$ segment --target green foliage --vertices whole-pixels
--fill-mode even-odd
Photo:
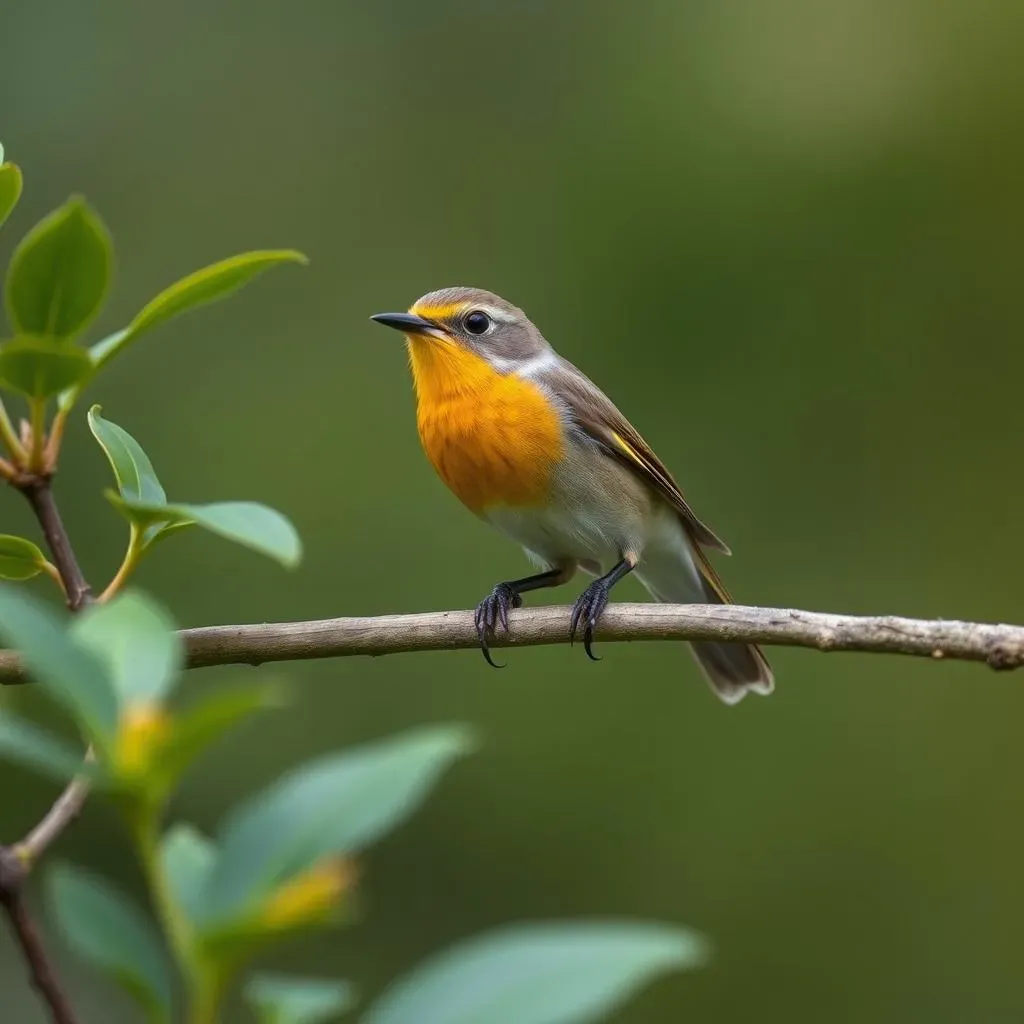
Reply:
[[[20,197],[22,189],[22,175],[16,164],[0,162],[0,224],[2,225],[16,205]],[[2,147],[0,149],[0,161],[3,159]]]
[[[56,865],[48,873],[48,890],[53,913],[66,939],[79,955],[88,960],[128,991],[144,1009],[148,1020],[161,1024],[172,1020],[172,993],[171,974],[164,946],[149,919],[130,901],[106,882],[70,866]]]
[[[219,834],[220,851],[203,900],[202,923],[209,929],[253,913],[272,892],[329,856],[345,856],[358,852],[400,823],[416,808],[444,770],[474,747],[470,732],[461,725],[420,729],[341,754],[329,756],[297,768],[266,790],[249,799],[231,813]]]
[[[18,581],[23,581],[34,577],[46,568],[48,563],[39,547],[26,539],[12,535],[0,535],[0,578]]]
[[[81,349],[50,337],[23,335],[3,344],[0,350],[0,384],[34,399],[45,399],[73,385],[83,383],[94,373],[93,366],[88,354]]]
[[[211,532],[278,561],[287,568],[295,568],[302,558],[301,544],[297,532],[289,520],[275,510],[255,502],[219,502],[208,504],[176,504],[165,506],[169,526],[195,524]]]
[[[11,259],[6,280],[6,300],[9,319],[15,331],[22,335],[39,335],[66,341],[81,333],[98,313],[110,283],[112,258],[112,244],[106,227],[81,197],[73,197],[33,228],[17,247]]]
[[[60,781],[66,781],[83,772],[81,755],[62,742],[30,723],[7,713],[0,719],[0,756]],[[92,775],[97,778],[98,774],[93,768]]]
[[[126,327],[112,333],[90,347],[89,356],[96,369],[100,370],[148,331],[188,311],[229,296],[271,267],[287,263],[308,263],[306,256],[294,250],[269,250],[242,253],[196,271],[168,287],[147,304]],[[61,395],[58,405],[65,410],[73,406],[82,389],[82,385],[70,388]]]
[[[143,548],[149,547],[161,534],[184,526],[197,525],[276,560],[286,567],[294,567],[301,559],[301,544],[296,530],[283,515],[265,506],[250,502],[223,502],[203,505],[166,502],[166,494],[141,446],[122,428],[101,416],[100,406],[93,406],[88,415],[89,426],[110,461],[118,488],[118,494],[107,494],[113,504],[133,524],[143,532]]]
[[[180,646],[168,614],[134,591],[88,611],[66,628],[36,601],[0,587],[0,632],[21,651],[43,685],[51,688],[89,733],[105,722],[98,764],[88,768],[98,781],[112,785],[139,850],[190,997],[203,1005],[215,1002],[233,974],[264,948],[293,934],[340,924],[339,909],[354,881],[348,861],[408,817],[420,805],[446,768],[475,747],[469,729],[455,725],[424,728],[311,761],[229,812],[216,841],[179,822],[158,839],[160,809],[174,780],[227,728],[278,699],[268,687],[246,687],[214,694],[179,716],[167,707],[181,662]],[[362,1019],[364,1024],[577,1024],[602,1019],[641,985],[666,970],[695,966],[705,955],[702,941],[684,930],[625,923],[526,925],[461,945],[429,962],[383,994]],[[143,915],[104,883],[67,867],[51,873],[52,902],[63,931],[74,948],[134,995],[153,1021],[170,1021],[170,970],[162,944]],[[350,1004],[350,992],[341,982],[266,978],[251,980],[246,990],[261,1020],[292,1024],[328,1019]],[[0,754],[62,780],[83,769],[72,750],[26,723],[0,720]]]
[[[153,766],[153,783],[156,788],[170,788],[205,751],[231,729],[258,712],[283,705],[283,693],[278,685],[263,683],[250,683],[222,688],[206,696],[175,719],[173,729],[162,746],[158,763]]]
[[[112,749],[118,720],[118,704],[116,695],[99,659],[74,639],[51,610],[28,594],[4,585],[0,590],[0,639],[18,650],[35,678],[48,694],[65,707],[87,733],[90,740],[106,752]]]
[[[564,924],[548,923],[518,926],[469,941],[439,955],[385,992],[361,1019],[361,1024],[587,1024],[604,1018],[642,984],[671,969],[697,966],[704,959],[705,943],[689,931],[647,924],[612,922]]]
[[[94,405],[89,411],[87,418],[90,429],[110,462],[121,498],[126,502],[137,502],[161,506],[166,502],[166,494],[156,475],[151,462],[141,447],[128,432],[116,424],[102,418],[100,405]]]
[[[195,525],[273,559],[287,568],[295,568],[302,558],[301,542],[292,524],[275,510],[255,502],[222,502],[206,504],[151,504],[108,495],[113,504],[131,521],[151,532],[147,541],[147,546],[173,530]]]
[[[263,683],[213,692],[177,718],[165,705],[177,682],[183,659],[182,643],[170,617],[161,607],[142,594],[130,590],[107,603],[88,608],[65,628],[53,612],[31,596],[0,586],[0,636],[21,652],[39,684],[70,712],[99,750],[99,762],[88,769],[98,778],[106,778],[122,792],[158,805],[192,762],[231,727],[258,710],[281,704],[279,689]],[[81,762],[66,746],[26,724],[8,716],[0,736],[0,752],[64,778],[81,769]]]
[[[91,347],[90,354],[97,368],[101,368],[146,332],[183,313],[226,297],[237,291],[260,274],[274,266],[289,262],[304,264],[308,262],[303,254],[293,250],[247,252],[224,260],[196,271],[167,288],[153,299],[137,314],[128,327],[114,333]]]
[[[206,885],[217,856],[215,846],[193,826],[185,823],[177,823],[166,832],[161,840],[159,852],[161,868],[173,898],[189,918],[195,920],[199,916]]]
[[[218,1021],[227,986],[259,953],[294,934],[340,925],[356,880],[353,859],[417,810],[448,768],[476,746],[470,730],[461,724],[426,727],[312,760],[233,808],[213,840],[182,821],[165,830],[163,815],[173,789],[207,749],[235,725],[282,702],[279,688],[261,682],[207,693],[190,707],[176,708],[174,692],[185,660],[182,639],[165,608],[123,585],[150,546],[188,527],[199,527],[292,567],[302,557],[299,538],[289,519],[253,502],[170,503],[146,453],[132,436],[92,407],[87,424],[112,466],[118,491],[106,495],[131,526],[127,551],[109,586],[71,621],[28,594],[0,583],[0,640],[18,650],[35,682],[69,714],[94,753],[87,761],[65,741],[9,714],[0,719],[0,756],[59,781],[82,776],[113,803],[134,843],[160,928],[107,882],[69,866],[57,866],[48,873],[49,904],[70,946],[134,997],[150,1021],[168,1024],[174,1019],[173,991],[180,981],[189,1021]],[[181,314],[230,295],[273,266],[306,260],[292,249],[243,253],[197,271],[161,292],[124,328],[85,349],[75,343],[100,310],[111,278],[112,246],[105,226],[83,200],[75,196],[35,226],[16,248],[6,275],[6,305],[15,337],[0,348],[0,384],[28,398],[29,420],[20,439],[0,402],[0,441],[8,450],[0,469],[10,480],[45,483],[55,469],[67,415],[89,380],[142,335]],[[464,944],[431,961],[386,992],[362,1018],[364,1024],[580,1024],[604,1016],[641,984],[667,969],[692,966],[701,958],[701,942],[687,932],[648,925],[604,923],[520,927]],[[323,1024],[350,1009],[355,998],[344,981],[260,974],[246,979],[245,996],[261,1024]],[[0,577],[20,581],[57,572],[34,542],[4,534],[0,538]],[[19,200],[22,175],[0,149],[0,224]],[[47,424],[47,399],[59,395],[54,420]]]
[[[260,1024],[323,1024],[338,1017],[355,1003],[354,989],[346,982],[337,980],[303,978],[283,975],[259,974],[251,978],[245,988],[246,998],[256,1012]]]
[[[162,702],[175,682],[183,661],[182,645],[170,616],[151,600],[138,593],[129,592],[116,597],[108,603],[88,608],[75,619],[71,632],[80,644],[93,652],[106,666],[108,677],[118,695],[120,707]]]

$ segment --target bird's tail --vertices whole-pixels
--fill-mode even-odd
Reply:
[[[749,691],[767,696],[774,690],[774,676],[766,658],[756,645],[730,642],[697,641],[691,644],[692,651],[716,695],[728,705],[737,704]],[[680,565],[678,559],[655,559],[638,567],[637,574],[654,599],[664,603],[691,603],[728,604],[730,599],[715,571],[701,550],[687,544],[686,565]]]

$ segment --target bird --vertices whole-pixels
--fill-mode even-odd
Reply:
[[[449,287],[426,293],[405,312],[375,313],[370,319],[404,334],[417,400],[417,425],[423,449],[440,478],[472,513],[518,543],[538,571],[523,578],[499,582],[476,607],[475,625],[483,655],[494,666],[489,644],[509,627],[509,612],[522,605],[523,594],[568,583],[578,569],[593,578],[573,605],[569,628],[570,643],[581,636],[587,657],[599,660],[593,651],[594,633],[615,584],[632,572],[657,602],[723,604],[731,601],[706,552],[731,553],[729,547],[695,515],[671,474],[644,439],[599,387],[556,351],[521,309],[492,292],[472,287]],[[713,691],[725,704],[735,704],[749,692],[767,695],[774,690],[774,674],[759,647],[739,642],[695,641],[690,646]]]

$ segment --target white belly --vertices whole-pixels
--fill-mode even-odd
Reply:
[[[637,575],[652,594],[662,600],[698,600],[701,588],[689,541],[675,511],[655,496],[631,473],[606,458],[586,458],[590,453],[580,452],[576,463],[557,479],[551,500],[543,507],[520,508],[492,507],[483,514],[496,528],[522,545],[530,559],[544,569],[573,561],[590,574],[597,575],[607,571],[629,553],[638,557]]]
[[[589,573],[599,574],[602,566],[609,566],[621,560],[623,550],[615,525],[600,521],[600,517],[588,515],[586,510],[547,507],[542,509],[530,508],[525,509],[497,508],[486,510],[485,516],[496,528],[523,546],[531,560],[543,567],[557,565],[566,561],[575,561]]]

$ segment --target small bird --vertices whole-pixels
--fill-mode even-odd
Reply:
[[[540,572],[523,578],[499,583],[477,607],[475,621],[483,655],[494,666],[488,646],[499,627],[507,632],[509,610],[520,607],[524,593],[567,583],[578,568],[595,577],[572,607],[570,641],[581,632],[585,651],[593,660],[593,634],[614,584],[633,571],[657,602],[726,604],[730,600],[704,549],[730,553],[728,546],[694,515],[674,479],[643,438],[597,386],[554,350],[522,310],[489,291],[454,286],[425,294],[405,313],[380,313],[370,318],[405,334],[417,398],[418,431],[424,450],[442,480],[471,511],[519,543]],[[718,697],[733,705],[749,691],[767,695],[774,687],[772,669],[758,647],[739,642],[693,642],[693,652]]]

